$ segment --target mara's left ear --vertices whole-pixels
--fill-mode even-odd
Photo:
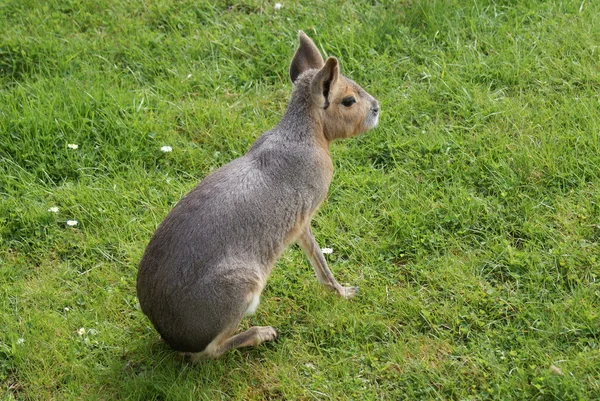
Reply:
[[[292,60],[289,71],[291,81],[293,84],[301,73],[309,69],[319,69],[323,67],[324,61],[318,49],[314,43],[303,31],[299,31],[298,37],[299,43],[298,49],[296,51]]]
[[[339,61],[334,57],[329,57],[325,63],[325,64],[314,77],[311,83],[311,95],[315,103],[324,109],[329,108],[329,100],[331,99],[331,95],[339,81]]]

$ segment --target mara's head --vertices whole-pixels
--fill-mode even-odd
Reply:
[[[299,46],[292,60],[289,71],[291,80],[296,86],[295,90],[307,92],[312,114],[317,121],[322,127],[326,138],[330,141],[336,139],[356,136],[376,126],[379,118],[379,104],[376,99],[369,94],[356,83],[340,74],[340,66],[338,60],[334,57],[330,57],[325,61],[314,43],[304,32],[299,31]]]

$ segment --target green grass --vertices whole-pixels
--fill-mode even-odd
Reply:
[[[178,1],[4,0],[0,5],[0,400],[52,400],[326,399],[341,400],[593,400],[600,395],[600,7],[595,1],[456,0],[285,2],[280,10],[265,1]],[[286,74],[300,28],[306,31],[328,55],[338,55],[344,72],[377,97],[382,106],[380,127],[356,139],[335,143],[332,148],[336,172],[329,196],[312,224],[319,243],[335,250],[327,256],[338,281],[361,286],[361,295],[348,302],[321,288],[300,249],[292,246],[277,264],[256,314],[242,325],[274,325],[281,335],[277,343],[233,352],[196,366],[183,363],[163,344],[139,308],[135,295],[136,266],[155,227],[179,198],[212,170],[245,152],[260,133],[275,125],[285,109],[291,88]],[[173,153],[161,153],[162,145],[173,146]]]

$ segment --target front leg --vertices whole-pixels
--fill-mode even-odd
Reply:
[[[358,292],[358,287],[344,287],[338,283],[329,269],[321,250],[316,241],[310,229],[310,224],[308,224],[298,239],[298,243],[307,255],[319,281],[338,293],[341,296],[347,299],[354,297]]]

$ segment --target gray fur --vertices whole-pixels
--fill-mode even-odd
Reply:
[[[321,70],[303,67],[314,63],[303,59],[300,47],[293,59],[301,60],[289,67],[297,73],[295,85],[286,113],[276,127],[260,136],[245,155],[228,163],[206,177],[175,206],[158,228],[149,243],[140,263],[137,282],[137,294],[142,308],[164,340],[175,350],[194,353],[205,351],[209,356],[218,356],[229,349],[256,344],[273,339],[275,331],[271,328],[256,328],[241,335],[230,337],[248,309],[253,294],[259,296],[276,260],[291,242],[298,241],[307,252],[319,279],[343,296],[350,297],[356,292],[354,288],[344,288],[335,281],[310,231],[310,220],[326,196],[332,175],[332,168],[328,152],[317,139],[323,125],[314,104],[314,78]],[[375,119],[367,129],[376,124],[378,109],[377,101],[360,89],[371,104],[365,122]],[[313,59],[316,48],[306,36],[312,47],[307,52]],[[307,46],[300,33],[301,46]]]

